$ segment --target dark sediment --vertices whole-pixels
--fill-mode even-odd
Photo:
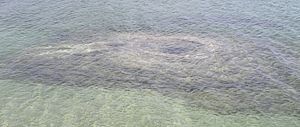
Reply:
[[[201,106],[224,114],[241,112],[282,113],[296,115],[300,115],[300,102],[299,91],[300,87],[299,68],[299,58],[290,56],[291,63],[286,63],[273,54],[272,49],[262,47],[258,47],[250,43],[240,43],[232,41],[226,41],[222,42],[207,38],[199,38],[191,36],[158,36],[142,34],[121,34],[114,38],[111,38],[106,41],[84,44],[62,44],[54,46],[40,47],[26,50],[14,58],[8,59],[1,69],[1,74],[0,78],[8,78],[23,81],[30,81],[52,85],[65,85],[85,87],[124,88],[151,89],[155,90],[167,95],[182,96],[187,98],[189,103],[196,106]]]

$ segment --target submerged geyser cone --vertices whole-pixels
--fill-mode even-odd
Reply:
[[[119,34],[118,36],[97,42],[85,44],[65,44],[27,49],[17,57],[7,60],[7,64],[2,68],[2,78],[10,78],[20,80],[27,80],[52,85],[65,85],[87,87],[122,88],[151,89],[166,94],[181,94],[190,99],[190,103],[224,113],[231,113],[240,111],[244,112],[253,111],[267,112],[280,111],[292,114],[299,111],[299,93],[295,89],[293,84],[289,84],[287,80],[282,81],[274,80],[278,78],[268,74],[269,72],[276,73],[289,71],[293,71],[284,64],[277,64],[276,69],[268,70],[267,67],[274,67],[268,62],[277,62],[275,59],[262,63],[263,58],[259,57],[262,52],[252,44],[243,44],[232,41],[220,41],[208,38],[200,38],[186,35],[170,36],[166,36],[142,34]],[[257,70],[258,67],[263,70]]]

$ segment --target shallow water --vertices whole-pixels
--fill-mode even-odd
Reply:
[[[281,126],[292,127],[299,126],[300,106],[300,22],[300,2],[296,0],[275,0],[246,2],[242,0],[227,1],[223,0],[184,0],[144,1],[124,0],[120,1],[90,0],[73,1],[69,0],[53,0],[49,1],[35,0],[1,0],[0,5],[0,91],[1,96],[0,119],[0,126],[178,126]]]
[[[220,115],[213,112],[201,109],[188,107],[184,105],[184,100],[166,97],[156,92],[149,90],[122,90],[118,89],[110,90],[98,88],[89,88],[62,86],[51,86],[39,84],[35,84],[17,83],[13,81],[5,80],[1,80],[1,101],[1,126],[87,126],[171,126],[180,127],[185,126],[189,127],[207,126],[209,127],[222,126],[234,127],[249,126],[295,126],[299,125],[299,119],[294,117],[282,115],[268,116],[234,114],[236,115]]]

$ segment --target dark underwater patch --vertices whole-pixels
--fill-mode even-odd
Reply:
[[[8,78],[23,81],[28,81],[52,85],[66,85],[80,87],[126,88],[143,89],[149,89],[157,91],[169,96],[180,97],[187,98],[189,104],[202,107],[216,111],[223,114],[238,113],[238,112],[283,113],[295,115],[299,115],[300,110],[299,91],[292,82],[298,80],[297,73],[293,68],[279,61],[267,52],[258,48],[253,45],[244,45],[236,42],[221,42],[207,38],[199,38],[191,36],[157,36],[141,34],[122,34],[107,41],[84,44],[69,44],[45,47],[38,47],[26,50],[14,58],[9,58],[0,70],[1,72],[0,78]]]

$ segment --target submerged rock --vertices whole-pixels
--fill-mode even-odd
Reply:
[[[179,96],[189,99],[188,103],[197,106],[201,106],[224,114],[240,112],[269,112],[295,114],[299,115],[300,111],[299,82],[299,66],[295,65],[288,65],[280,61],[270,52],[253,44],[239,42],[228,39],[221,40],[208,38],[202,38],[186,35],[168,36],[141,34],[119,34],[112,38],[97,42],[85,44],[63,44],[50,46],[31,48],[24,51],[16,57],[7,60],[5,65],[1,68],[1,74],[0,78],[8,78],[23,81],[30,81],[52,85],[64,85],[84,87],[123,88],[150,89],[155,90],[169,96]]]

